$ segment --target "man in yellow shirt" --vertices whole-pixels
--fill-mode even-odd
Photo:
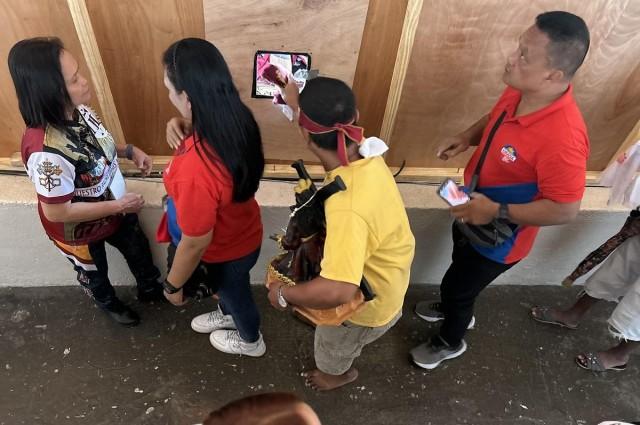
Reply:
[[[357,118],[354,94],[349,87],[340,80],[321,77],[308,81],[299,99],[296,85],[289,84],[285,90],[287,103],[299,113],[300,130],[310,149],[319,159],[327,172],[327,182],[340,175],[346,186],[346,190],[333,195],[325,201],[326,237],[320,276],[303,284],[292,286],[270,285],[269,299],[274,307],[281,309],[288,304],[317,309],[333,308],[351,301],[356,295],[364,275],[376,296],[340,326],[317,326],[315,336],[314,353],[317,369],[304,373],[307,385],[319,390],[330,390],[354,381],[359,373],[351,364],[360,354],[363,347],[379,338],[401,318],[404,297],[409,283],[410,269],[414,254],[415,242],[401,196],[391,173],[380,154],[386,150],[386,145],[378,138],[363,139],[363,128],[352,125]]]

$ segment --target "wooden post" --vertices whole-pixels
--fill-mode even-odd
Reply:
[[[389,94],[395,63],[402,34],[406,11],[409,0],[370,0],[353,83],[353,89],[360,114],[357,124],[364,127],[366,135],[379,137]]]
[[[406,11],[401,38],[396,59],[387,103],[380,132],[380,136],[389,146],[391,143],[391,137],[394,126],[408,66],[410,58],[421,11],[422,12],[423,0],[409,0]]]
[[[125,144],[126,142],[113,97],[111,91],[95,35],[89,15],[85,0],[67,0],[72,17],[92,79],[94,88],[102,113],[101,117],[107,129],[113,136],[117,144]]]

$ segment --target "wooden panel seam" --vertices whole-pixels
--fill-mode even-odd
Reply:
[[[86,0],[67,0],[80,43],[90,72],[94,87],[102,112],[102,119],[107,129],[111,133],[118,144],[125,144],[126,142],[106,73],[105,69],[85,1]]]
[[[399,46],[390,87],[388,100],[386,106],[380,133],[382,139],[390,146],[392,140],[390,140],[396,117],[404,83],[412,50],[419,19],[423,4],[423,0],[410,0],[406,11],[401,38]]]

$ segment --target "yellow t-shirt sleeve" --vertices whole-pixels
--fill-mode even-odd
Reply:
[[[327,279],[350,283],[359,285],[361,281],[368,250],[367,244],[369,239],[369,228],[365,221],[358,215],[352,211],[338,211],[327,214],[326,221],[327,225],[323,259],[321,263],[321,276]]]

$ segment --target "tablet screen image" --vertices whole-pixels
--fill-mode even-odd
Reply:
[[[303,89],[309,74],[311,62],[311,56],[306,53],[302,53],[271,51],[257,51],[254,60],[253,85],[252,97],[257,98],[272,98],[280,93],[280,88],[286,84],[287,76],[291,75],[298,86],[300,91]]]

